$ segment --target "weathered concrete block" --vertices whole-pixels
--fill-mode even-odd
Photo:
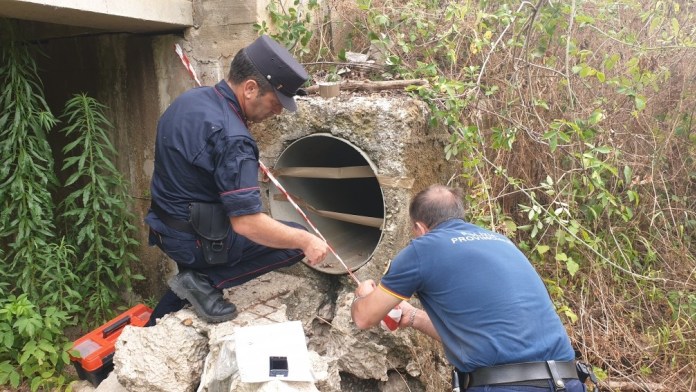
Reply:
[[[446,183],[452,166],[444,157],[444,147],[450,137],[446,132],[428,127],[428,109],[424,103],[405,94],[398,94],[365,96],[343,92],[338,97],[326,99],[317,96],[297,97],[298,109],[297,113],[285,113],[275,118],[253,126],[252,133],[258,142],[262,161],[273,170],[304,165],[337,167],[355,165],[369,165],[379,186],[368,190],[369,182],[362,182],[355,186],[356,178],[331,181],[302,178],[279,177],[280,182],[293,194],[319,209],[375,217],[382,220],[374,238],[366,240],[367,245],[353,246],[360,239],[361,229],[346,225],[337,228],[317,214],[308,214],[321,231],[328,227],[325,237],[343,259],[350,259],[349,268],[356,269],[358,278],[377,278],[382,275],[390,260],[410,239],[409,201],[415,193],[434,183]],[[272,216],[282,219],[291,219],[303,223],[303,219],[288,212],[291,207],[276,209],[272,198],[269,210]],[[330,273],[346,273],[337,262],[319,270]],[[360,211],[360,204],[372,203],[379,198],[380,212],[373,207],[367,212]],[[269,198],[277,197],[275,187],[268,183]],[[323,138],[321,142],[311,141],[312,137]],[[363,159],[353,159],[354,154],[359,154]],[[346,230],[354,230],[346,237]],[[375,229],[367,226],[364,231]]]
[[[116,351],[114,357],[114,365],[118,378],[119,383],[132,392],[150,392],[154,391],[171,392],[179,391],[184,392],[193,391],[202,373],[202,364],[208,352],[208,338],[195,324],[175,315],[167,315],[155,326],[147,328],[126,327],[116,343]],[[191,319],[196,316],[191,314]]]

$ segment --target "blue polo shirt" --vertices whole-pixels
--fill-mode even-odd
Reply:
[[[175,99],[162,115],[158,123],[155,147],[155,165],[151,185],[151,199],[175,219],[186,221],[189,215],[189,203],[197,202],[222,203],[228,216],[238,216],[261,212],[262,206],[258,181],[258,148],[244,121],[242,111],[234,94],[224,80],[212,87],[200,87],[187,91]],[[194,238],[191,234],[180,232],[170,228],[158,219],[151,211],[145,219],[146,223],[160,233],[183,239]]]
[[[556,312],[542,281],[523,253],[506,237],[457,219],[452,219],[441,224],[428,233],[415,239],[395,257],[380,283],[380,288],[403,300],[417,294],[443,342],[448,360],[461,371],[469,372],[478,368],[513,363],[553,360],[561,361],[574,359],[574,353],[566,332]]]

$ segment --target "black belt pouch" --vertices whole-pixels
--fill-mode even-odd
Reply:
[[[228,259],[226,242],[228,235],[231,230],[229,219],[220,203],[191,203],[190,208],[190,222],[194,230],[198,235],[201,242],[204,257],[206,262],[211,265],[225,264]]]

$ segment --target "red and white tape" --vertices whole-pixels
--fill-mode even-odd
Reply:
[[[194,69],[190,63],[189,59],[183,51],[179,44],[175,44],[175,51],[181,60],[183,64],[197,84],[198,86],[202,85],[198,78]]]

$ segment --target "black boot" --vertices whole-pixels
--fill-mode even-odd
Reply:
[[[206,321],[212,323],[217,323],[233,319],[237,314],[235,305],[225,300],[223,297],[222,291],[212,286],[206,276],[192,270],[186,270],[179,273],[169,281],[169,285],[172,290],[179,298],[188,300],[192,305],[197,315]]]

